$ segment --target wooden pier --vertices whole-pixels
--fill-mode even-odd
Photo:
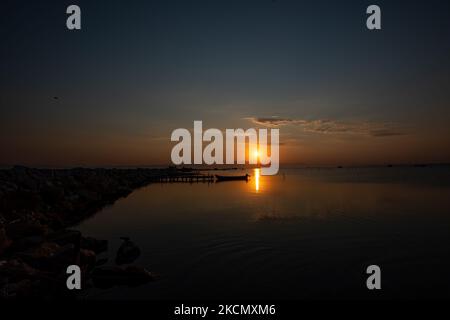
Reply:
[[[158,182],[163,183],[212,183],[215,181],[215,177],[212,175],[187,174],[184,174],[180,175],[170,175],[158,177]]]

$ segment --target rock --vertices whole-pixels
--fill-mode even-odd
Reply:
[[[97,254],[101,253],[107,250],[108,248],[108,241],[106,240],[98,240],[94,238],[88,237],[82,237],[81,240],[81,248],[93,251]]]
[[[6,194],[8,193],[17,191],[18,188],[16,184],[12,182],[8,181],[2,181],[2,183],[0,187],[2,191],[2,193]]]
[[[148,271],[144,267],[130,266],[124,268],[116,266],[104,266],[95,268],[92,273],[92,278],[94,285],[99,288],[105,289],[110,288],[116,286],[136,286],[144,284],[154,280],[154,276]]]
[[[92,202],[101,201],[101,195],[100,193],[93,190],[86,189],[82,189],[78,191],[78,193],[79,197],[83,199],[85,201]],[[97,190],[99,190],[98,188]]]
[[[45,242],[40,246],[27,252],[29,255],[36,259],[43,258],[48,258],[55,255],[56,252],[61,248],[58,244],[51,242]]]
[[[6,277],[11,281],[19,281],[25,278],[36,277],[40,272],[31,267],[27,264],[17,259],[13,259],[6,261],[0,261],[0,274],[5,277]]]
[[[40,236],[31,236],[33,237],[28,237],[21,239],[15,241],[10,248],[9,252],[10,251],[14,252],[25,251],[30,248],[35,247],[39,245],[44,241],[44,237]]]
[[[49,182],[48,182],[44,184],[44,188],[43,186],[40,191],[43,201],[49,204],[49,205],[53,205],[61,202],[64,201],[64,189],[61,187],[54,186]]]
[[[46,221],[46,225],[54,230],[59,230],[63,228],[64,228],[64,224],[63,217],[61,214],[57,213],[47,212],[45,215]]]
[[[81,249],[80,252],[80,262],[81,266],[85,266],[89,269],[92,269],[95,265],[96,267],[96,262],[97,260],[95,252],[85,249]]]
[[[8,283],[3,289],[4,296],[7,298],[20,298],[29,297],[32,295],[33,289],[33,284],[31,280],[27,279],[23,279],[23,280],[13,283]]]
[[[119,248],[116,257],[116,264],[120,265],[125,264],[129,264],[135,261],[140,255],[140,250],[138,246],[128,238],[126,237],[125,237],[120,238],[125,241],[122,244]]]
[[[32,236],[43,236],[48,232],[48,228],[40,223],[36,221],[25,221],[19,220],[21,221],[16,221],[11,223],[6,226],[6,233],[9,238],[13,240],[19,239]]]
[[[7,236],[4,228],[1,228],[0,231],[0,256],[11,246],[12,242]]]
[[[45,276],[47,277],[39,277],[31,279],[23,279],[16,281],[10,281],[0,289],[0,293],[3,292],[6,298],[18,299],[28,299],[33,298],[33,301],[52,301],[56,300],[60,301],[70,297],[74,297],[75,292],[68,290],[64,279],[58,279]]]
[[[20,166],[16,166],[12,168],[12,172],[15,176],[16,180],[20,185],[23,189],[35,191],[38,187],[38,181],[34,178],[33,174],[32,169],[26,167]]]
[[[76,261],[77,252],[75,252],[73,244],[69,244],[64,246],[59,246],[58,244],[50,242],[46,242],[37,247],[21,253],[18,253],[17,256],[31,266],[37,269],[42,270],[53,272],[59,272],[64,269],[69,265],[74,264],[78,261]]]
[[[51,234],[47,237],[47,241],[53,242],[59,245],[65,246],[63,245],[73,244],[76,250],[80,249],[81,243],[81,232],[76,230],[62,230]]]

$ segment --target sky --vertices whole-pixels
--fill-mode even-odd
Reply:
[[[450,3],[446,1],[304,1],[272,0],[96,1],[8,1],[2,1],[0,24],[0,165],[57,166],[130,166],[170,164],[170,134],[177,128],[192,129],[194,120],[202,120],[204,128],[280,128],[280,160],[282,164],[327,165],[348,165],[438,163],[450,163]],[[79,4],[82,14],[82,31],[69,31],[66,27],[66,8],[71,4]],[[372,4],[380,5],[382,12],[382,30],[370,31],[366,28],[366,8]]]

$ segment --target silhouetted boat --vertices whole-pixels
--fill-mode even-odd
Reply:
[[[215,175],[218,182],[219,181],[242,181],[240,180],[247,181],[249,177],[249,176],[247,173],[246,175],[238,176],[229,176]]]

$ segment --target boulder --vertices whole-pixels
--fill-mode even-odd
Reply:
[[[33,284],[31,280],[27,279],[24,279],[17,282],[9,283],[3,288],[3,296],[8,299],[12,299],[29,297],[32,295],[33,289],[32,284]]]
[[[20,281],[21,279],[34,277],[38,275],[39,271],[31,267],[24,262],[17,259],[13,259],[6,261],[0,261],[0,274],[5,277],[6,277],[11,281]]]
[[[38,181],[34,178],[33,171],[32,169],[26,167],[20,166],[16,166],[12,168],[12,172],[14,175],[16,180],[20,186],[21,188],[34,191],[37,190],[38,186]]]
[[[77,252],[75,252],[73,244],[69,244],[64,246],[59,246],[58,244],[50,242],[44,242],[41,246],[17,254],[17,256],[31,266],[37,269],[52,272],[59,272],[66,268],[69,265],[76,263],[76,259],[75,259]]]
[[[52,205],[63,202],[65,199],[65,193],[63,188],[59,186],[54,186],[50,184],[52,183],[46,182],[40,191],[42,198],[44,202],[50,205]]]
[[[11,246],[12,242],[7,236],[4,228],[0,228],[0,256]]]
[[[120,238],[124,241],[119,248],[116,257],[116,264],[121,265],[125,264],[129,264],[133,262],[139,257],[141,253],[139,247],[127,237]]]
[[[44,241],[44,237],[40,236],[30,236],[32,237],[27,237],[20,239],[16,240],[11,246],[9,252],[16,252],[25,251],[28,249],[35,247],[39,245]]]
[[[20,221],[15,221],[11,223],[6,226],[6,233],[9,238],[13,240],[33,236],[43,236],[48,232],[48,228],[37,221],[31,220],[32,221],[24,220],[18,220]]]
[[[81,266],[84,266],[88,268],[86,269],[92,269],[96,264],[97,260],[95,252],[85,249],[81,249],[80,252],[80,262]]]
[[[62,245],[73,244],[74,246],[79,248],[81,243],[81,232],[76,230],[62,230],[51,234],[47,236],[47,241],[53,242],[59,245]]]

